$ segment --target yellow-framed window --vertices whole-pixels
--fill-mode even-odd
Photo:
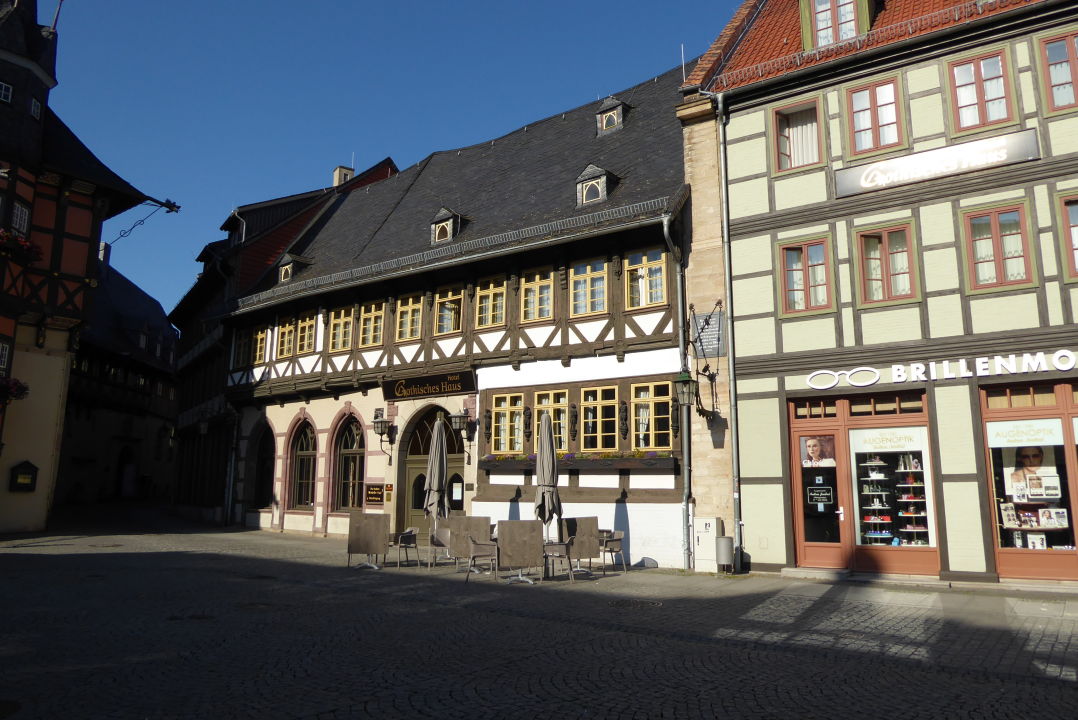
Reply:
[[[297,354],[303,354],[313,352],[315,348],[315,331],[316,313],[310,313],[300,317],[297,328]]]
[[[655,449],[669,449],[671,445],[671,384],[667,382],[634,384],[631,389],[631,405],[633,448],[646,450]]]
[[[266,328],[261,328],[256,332],[252,360],[252,364],[261,364],[265,362],[267,343],[267,336],[268,332]]]
[[[606,263],[602,260],[591,260],[572,264],[570,271],[571,301],[571,316],[578,316],[606,312]]]
[[[480,281],[476,287],[475,303],[476,307],[476,328],[499,326],[505,324],[505,280],[500,278]]]
[[[581,398],[581,411],[583,420],[581,452],[613,450],[617,450],[617,428],[618,422],[617,387],[605,387],[583,388]]]
[[[252,331],[249,329],[237,329],[235,332],[234,350],[232,367],[243,367],[252,363]]]
[[[296,324],[293,318],[279,325],[276,358],[282,358],[294,355],[295,346]]]
[[[551,390],[549,391],[537,391],[535,395],[534,434],[536,441],[536,450],[538,450],[538,438],[542,414],[546,412],[550,413],[553,428],[555,449],[561,451],[568,449],[567,437],[568,421],[568,394],[566,390]]]
[[[352,338],[354,311],[352,307],[333,309],[330,314],[329,335],[329,352],[335,352],[349,350],[352,345]]]
[[[360,307],[360,327],[358,344],[362,347],[381,345],[383,341],[384,311],[384,302],[363,303]]]
[[[521,321],[528,322],[550,319],[553,315],[553,291],[554,287],[553,270],[548,269],[531,270],[525,273],[521,280]]]
[[[397,306],[397,341],[416,339],[420,338],[422,314],[422,296],[416,295],[399,299]]]
[[[523,451],[523,394],[505,394],[503,395],[494,395],[492,399],[492,429],[491,448],[493,453],[518,453]]]
[[[435,296],[435,335],[442,335],[461,331],[463,290],[459,286],[440,289]]]
[[[665,304],[665,253],[658,247],[628,254],[625,259],[626,302],[629,308],[637,308]]]

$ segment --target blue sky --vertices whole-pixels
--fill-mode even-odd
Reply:
[[[686,3],[628,0],[612,3],[548,1],[379,2],[375,0],[189,0],[179,3],[142,0],[66,0],[59,21],[58,80],[50,104],[97,156],[146,194],[183,205],[179,214],[158,213],[113,246],[112,263],[170,311],[193,283],[201,266],[193,260],[203,246],[224,236],[218,228],[234,207],[330,185],[332,167],[353,163],[361,170],[390,155],[402,170],[434,151],[474,144],[633,85],[679,65],[683,43],[687,59],[703,53],[731,16],[737,2]],[[153,209],[139,206],[106,224],[102,238],[110,242]],[[57,0],[39,0],[40,23],[51,23]]]

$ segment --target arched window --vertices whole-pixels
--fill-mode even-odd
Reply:
[[[337,445],[337,481],[335,509],[344,510],[361,507],[363,503],[364,469],[364,439],[362,426],[353,418],[345,425],[340,434]]]
[[[317,452],[315,434],[312,427],[306,423],[296,434],[293,441],[292,489],[289,507],[293,509],[313,509],[315,474],[315,467]]]
[[[411,506],[413,510],[422,510],[425,505],[425,489],[426,479],[425,474],[421,473],[413,479],[411,497],[412,504]]]

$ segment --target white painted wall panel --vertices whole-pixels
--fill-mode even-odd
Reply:
[[[569,367],[564,367],[559,360],[549,360],[521,363],[520,370],[513,370],[511,365],[478,368],[477,373],[478,389],[526,387],[541,383],[570,382],[640,376],[678,372],[681,366],[677,347],[665,349],[626,354],[623,362],[619,362],[615,356],[590,357],[574,359]]]

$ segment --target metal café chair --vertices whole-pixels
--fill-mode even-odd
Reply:
[[[624,531],[619,531],[601,530],[601,549],[604,557],[603,568],[603,574],[606,575],[606,559],[609,558],[610,565],[614,565],[614,555],[620,556],[624,570],[627,574],[628,570],[623,549]]]
[[[469,535],[468,539],[469,555],[468,564],[465,581],[467,583],[474,569],[477,560],[490,563],[490,572],[496,581],[497,577],[498,547],[495,541],[487,542],[477,541],[473,536]]]
[[[574,575],[574,570],[572,566],[572,548],[575,537],[570,537],[566,540],[562,541],[553,541],[544,543],[544,564],[549,563],[549,577],[553,577],[555,572],[556,564],[559,559],[564,560],[566,564],[570,583],[575,582]]]
[[[403,531],[394,535],[392,541],[397,549],[397,567],[401,567],[401,552],[404,551],[405,562],[408,562],[408,550],[416,550],[416,557],[417,565],[419,564],[418,543],[418,527],[408,527]]]

